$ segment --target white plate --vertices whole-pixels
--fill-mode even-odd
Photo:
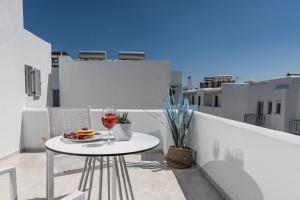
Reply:
[[[64,138],[66,139],[73,142],[89,142],[101,140],[103,136],[99,135],[101,134],[96,134],[94,135],[95,137],[94,138],[84,139],[76,139]]]
[[[91,142],[101,140],[108,140],[108,135],[107,133],[103,133],[100,131],[96,131],[94,136],[96,137],[93,138],[81,140],[83,139],[80,140],[76,139],[65,138],[62,136],[64,139],[74,142],[83,142],[81,143],[87,142]],[[110,139],[113,140],[114,138],[115,137],[111,135]]]

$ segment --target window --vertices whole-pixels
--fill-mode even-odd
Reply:
[[[32,76],[33,68],[30,66],[25,65],[25,69],[24,67],[25,71],[25,92],[28,96],[32,96]]]
[[[194,97],[196,96],[192,95],[192,105],[194,105],[194,102],[195,98]]]
[[[198,107],[200,107],[201,103],[201,96],[199,94],[198,99]]]
[[[218,107],[219,101],[218,103],[219,99],[217,95],[216,94],[215,99],[214,106],[217,107]]]
[[[268,102],[268,110],[267,114],[272,114],[272,102]]]
[[[52,58],[52,67],[59,67],[59,59],[57,58]]]
[[[27,65],[26,64],[24,68],[25,72],[25,92],[27,95],[28,96],[38,97],[41,96],[41,77],[40,70],[39,70]]]
[[[281,104],[282,103],[278,102],[276,104],[276,111],[275,112],[276,114],[280,114],[281,112]]]

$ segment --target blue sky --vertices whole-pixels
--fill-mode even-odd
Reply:
[[[184,82],[188,75],[192,75],[195,85],[205,76],[224,74],[231,74],[243,81],[251,79],[262,80],[278,77],[285,76],[287,72],[300,72],[300,1],[292,0],[181,0],[64,0],[24,0],[24,27],[52,44],[53,50],[67,50],[73,58],[77,58],[79,50],[106,50],[109,58],[116,59],[118,50],[145,51],[147,59],[160,60],[158,59],[170,60],[172,69],[183,70]]]

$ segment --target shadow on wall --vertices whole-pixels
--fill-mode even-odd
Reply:
[[[263,200],[263,194],[261,190],[256,182],[244,169],[244,162],[243,160],[244,156],[242,151],[240,150],[231,151],[227,150],[225,154],[225,160],[218,160],[220,152],[220,145],[218,140],[215,140],[213,144],[213,155],[215,160],[207,163],[201,167],[209,174],[214,174],[212,178],[216,183],[221,182],[225,182],[222,180],[226,180],[226,185],[222,187],[223,191],[228,194],[230,198],[235,199]],[[230,194],[226,191],[231,191],[235,190],[239,191]]]

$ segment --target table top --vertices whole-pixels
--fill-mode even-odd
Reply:
[[[113,156],[131,154],[142,152],[152,149],[158,146],[160,142],[158,138],[150,135],[136,132],[134,132],[131,140],[127,141],[118,141],[112,140],[110,145],[105,141],[81,142],[72,142],[67,139],[63,138],[62,136],[58,136],[50,139],[45,143],[46,148],[51,151],[64,154],[80,156]]]

